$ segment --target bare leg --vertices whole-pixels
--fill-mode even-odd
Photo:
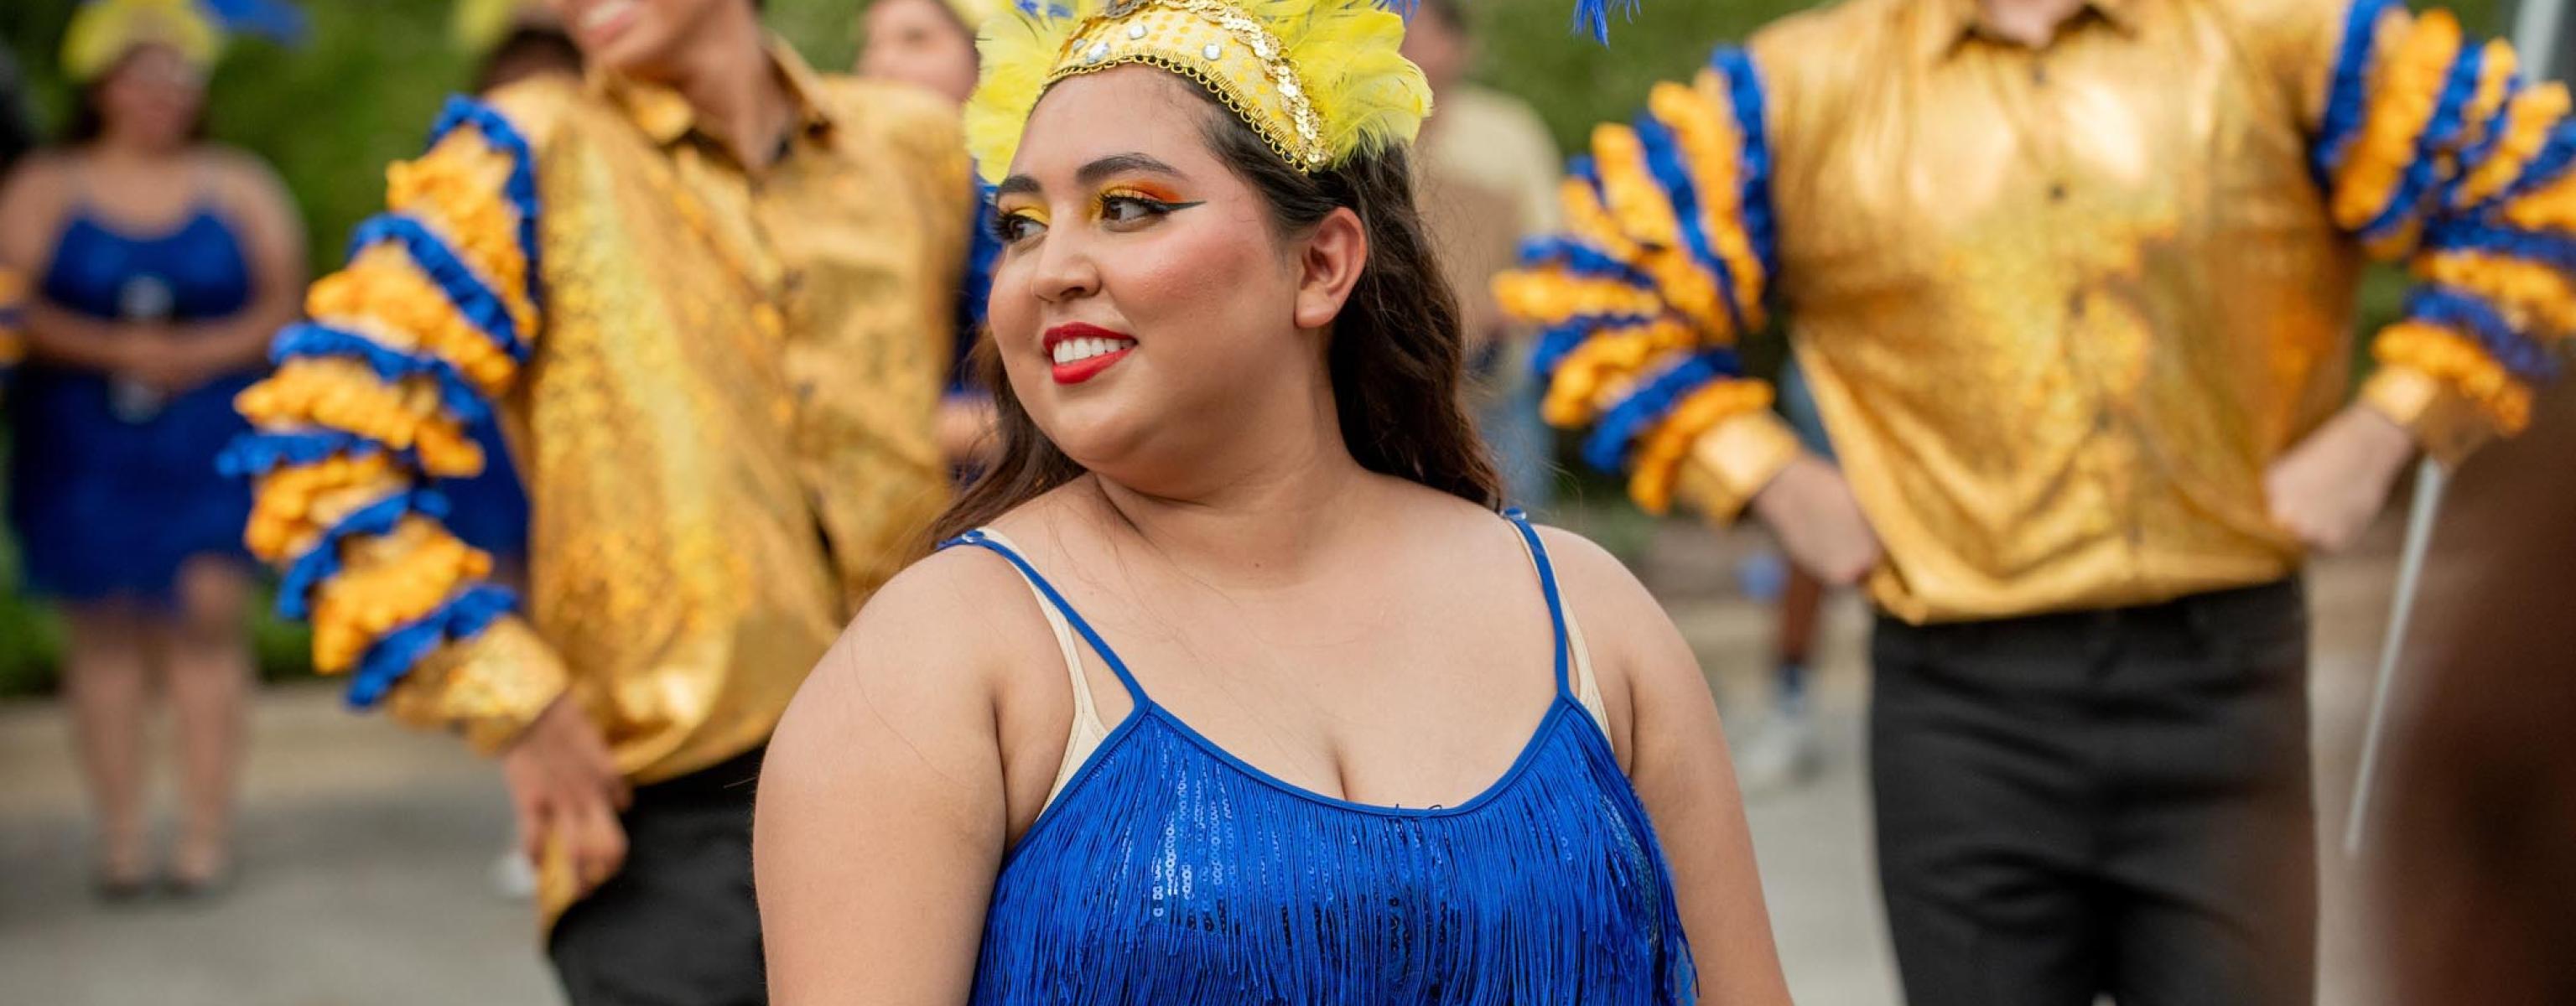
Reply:
[[[245,621],[251,588],[245,571],[222,559],[198,558],[183,566],[178,583],[180,613],[169,634],[168,673],[178,744],[182,826],[173,858],[173,879],[182,886],[205,886],[221,880],[229,864],[232,813],[247,717],[247,701],[252,673]]]
[[[1785,706],[1803,704],[1807,683],[1806,679],[1824,594],[1823,583],[1805,570],[1792,564],[1779,608],[1778,637],[1775,643],[1779,678],[1776,682],[1775,704]]]
[[[66,691],[73,717],[76,748],[99,825],[98,871],[102,892],[113,897],[146,881],[150,866],[148,837],[143,812],[146,779],[142,749],[150,696],[147,679],[148,649],[142,622],[129,608],[112,602],[67,608],[68,640]]]

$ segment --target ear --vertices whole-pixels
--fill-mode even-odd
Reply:
[[[1369,253],[1368,240],[1364,224],[1352,209],[1339,207],[1319,223],[1305,239],[1299,258],[1300,278],[1294,308],[1294,323],[1301,329],[1320,329],[1328,326],[1341,311],[1366,266]]]

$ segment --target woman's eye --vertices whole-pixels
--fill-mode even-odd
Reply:
[[[1100,212],[1101,220],[1110,223],[1135,223],[1168,213],[1172,207],[1168,204],[1140,197],[1113,195],[1102,198]]]
[[[992,225],[995,238],[1004,244],[1014,244],[1041,233],[1045,226],[1026,213],[1014,212],[997,215]]]

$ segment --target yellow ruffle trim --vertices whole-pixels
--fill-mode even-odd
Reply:
[[[1631,497],[1649,513],[1662,514],[1669,511],[1676,478],[1694,443],[1703,434],[1729,418],[1769,408],[1773,399],[1772,387],[1758,380],[1722,380],[1695,391],[1646,437],[1638,449],[1629,488]]]
[[[2557,230],[2561,231],[2576,230],[2576,171],[2571,171],[2540,188],[2517,197],[2504,204],[2501,211],[2506,220],[2518,228],[2531,231]]]
[[[389,458],[381,454],[354,456],[342,454],[309,464],[282,467],[258,478],[244,541],[253,554],[266,561],[281,562],[299,554],[337,518],[368,502],[402,489],[405,483]]]
[[[2472,340],[2445,327],[2417,321],[2403,321],[2384,329],[2374,344],[2374,355],[2382,364],[2411,367],[2451,387],[2490,418],[2500,432],[2511,436],[2529,425],[2532,392]]]
[[[2505,135],[2481,163],[2469,167],[2469,175],[2460,183],[2454,203],[2465,207],[2485,200],[2507,188],[2543,148],[2553,128],[2570,111],[2570,96],[2558,82],[2548,82],[2527,89],[2517,96],[2509,108]]]
[[[1593,187],[1582,179],[1569,177],[1560,183],[1559,195],[1567,232],[1589,246],[1642,271],[1646,253],[1620,229],[1617,221],[1600,201]]]
[[[2494,305],[2512,327],[2527,332],[2564,334],[2576,331],[2576,286],[2565,273],[2553,267],[2523,259],[2483,252],[2444,252],[2419,256],[2413,271],[2420,278],[2475,293]]]
[[[2409,31],[2404,18],[2382,19],[2373,47],[2384,54],[2375,66],[2368,90],[2370,102],[2362,128],[2337,179],[2332,206],[2334,218],[2346,229],[2361,229],[2380,214],[2417,156],[2418,141],[2434,114],[2448,74],[2461,49],[2462,33],[2458,22],[2448,12],[2436,9],[2419,16]],[[2403,32],[2391,47],[2391,34]]]
[[[423,517],[406,518],[390,535],[344,542],[344,570],[317,587],[312,616],[314,656],[317,668],[325,673],[341,673],[351,669],[377,639],[434,611],[461,587],[490,574],[491,559]]]
[[[1734,302],[1742,313],[1747,330],[1763,325],[1761,298],[1766,277],[1742,222],[1742,140],[1729,107],[1713,98],[1714,74],[1710,72],[1699,88],[1670,82],[1658,83],[1650,93],[1649,112],[1671,130],[1691,172],[1701,210],[1701,225],[1716,255],[1727,264]]]
[[[408,379],[398,385],[386,383],[364,363],[344,358],[301,358],[289,360],[269,377],[238,394],[235,409],[255,424],[270,430],[316,426],[347,431],[396,449],[413,449],[429,474],[446,477],[471,476],[482,471],[483,454],[458,421],[443,412],[436,385],[425,378]]]
[[[1551,327],[1585,315],[1660,315],[1665,308],[1654,292],[1614,279],[1576,276],[1558,269],[1516,270],[1498,275],[1492,288],[1502,309],[1515,318]]]
[[[1633,241],[1646,251],[1640,267],[1655,279],[1666,304],[1713,332],[1731,332],[1731,325],[1720,302],[1714,276],[1698,264],[1682,246],[1679,221],[1672,206],[1647,165],[1643,146],[1630,127],[1609,123],[1595,128],[1593,149],[1608,210]]]
[[[307,293],[306,310],[315,320],[357,331],[397,351],[423,351],[443,359],[488,395],[497,396],[507,387],[516,370],[516,362],[484,332],[467,319],[403,249],[381,243],[361,251],[348,266],[317,281]]]
[[[1573,428],[1588,423],[1620,396],[1639,372],[1658,359],[1694,346],[1693,331],[1686,324],[1670,319],[1595,333],[1565,357],[1556,369],[1542,404],[1542,418],[1554,426]]]
[[[387,170],[389,208],[420,219],[450,244],[492,291],[499,295],[520,331],[532,331],[537,315],[525,281],[527,261],[520,237],[520,216],[504,195],[516,161],[490,146],[477,130],[458,129],[428,154],[414,161],[392,163]]]

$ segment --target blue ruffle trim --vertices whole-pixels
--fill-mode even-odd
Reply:
[[[426,374],[438,384],[442,403],[460,422],[471,424],[490,415],[490,406],[481,392],[446,360],[427,354],[414,354],[392,349],[354,332],[321,324],[299,323],[282,330],[272,344],[270,354],[271,363],[282,364],[293,357],[350,357],[366,363],[378,376],[389,383]]]
[[[2576,162],[2576,120],[2562,120],[2554,125],[2541,148],[2523,168],[2518,177],[2502,190],[2472,209],[2472,213],[2482,213],[2494,207],[2539,190],[2562,179]]]
[[[1739,374],[1737,355],[1726,349],[1709,349],[1692,356],[1643,384],[1604,415],[1584,446],[1585,461],[1602,470],[1617,473],[1624,470],[1630,446],[1637,437],[1665,419],[1692,392],[1712,382]]]
[[[2514,329],[2490,302],[2470,292],[2442,286],[2423,286],[2410,291],[2405,311],[2408,317],[2471,333],[2487,353],[2519,379],[2531,384],[2544,384],[2556,380],[2562,365],[2539,342]]]
[[[1645,315],[1580,316],[1543,331],[1537,339],[1531,363],[1533,372],[1541,382],[1549,381],[1565,358],[1595,333],[1606,330],[1646,324],[1655,319]]]
[[[385,445],[357,434],[338,430],[304,430],[292,432],[255,432],[235,437],[216,458],[218,472],[233,478],[250,478],[266,474],[282,466],[316,464],[340,453],[355,457],[389,452]],[[417,468],[417,459],[410,450],[390,452],[399,464]]]
[[[1518,248],[1517,259],[1524,267],[1557,266],[1575,276],[1616,280],[1651,289],[1654,279],[1630,265],[1582,241],[1566,235],[1548,235],[1526,239]]]
[[[1711,56],[1710,65],[1727,80],[1738,131],[1742,139],[1741,164],[1742,192],[1740,196],[1741,213],[1748,240],[1764,270],[1763,288],[1767,291],[1770,277],[1778,275],[1776,219],[1771,190],[1771,154],[1768,148],[1766,101],[1757,71],[1748,53],[1736,47],[1721,47]]]
[[[2365,240],[2378,240],[2396,232],[2420,212],[2439,181],[2440,153],[2453,147],[2462,128],[2465,105],[2474,93],[2483,63],[2484,47],[2469,46],[2455,59],[2431,118],[2415,141],[2414,156],[2378,214],[2357,232]]]
[[[310,592],[341,570],[339,546],[352,535],[382,535],[391,533],[405,515],[415,513],[435,519],[446,517],[449,508],[445,497],[432,490],[401,491],[350,513],[323,532],[315,543],[287,565],[279,586],[276,609],[281,618],[300,621],[309,617]]]
[[[2328,101],[2318,138],[2312,152],[2311,165],[2320,187],[2330,189],[2367,112],[2367,83],[2378,21],[2395,0],[2356,0],[2348,10],[2338,55],[2332,74]]]
[[[2457,159],[2461,169],[2455,173],[2447,189],[2456,193],[2475,167],[2485,162],[2501,144],[2506,134],[2514,103],[2528,84],[2518,72],[2506,80],[2504,97],[2482,128],[2476,141],[2462,150]],[[2445,197],[2456,205],[2457,195]]]
[[[502,114],[488,105],[461,95],[450,95],[432,129],[428,147],[433,147],[461,125],[473,125],[488,143],[508,155],[514,163],[504,193],[518,214],[518,236],[526,265],[525,286],[532,301],[541,301],[539,223],[540,199],[534,168],[535,160],[532,147]]]
[[[515,609],[517,601],[513,592],[495,585],[478,583],[466,588],[431,613],[378,639],[366,652],[354,674],[346,697],[351,707],[362,710],[373,708],[418,662],[444,643],[472,638]]]
[[[1699,195],[1674,135],[1669,128],[1649,114],[1636,119],[1633,127],[1643,149],[1647,166],[1662,189],[1679,224],[1686,247],[1693,258],[1714,275],[1719,296],[1726,309],[1733,333],[1744,333],[1745,315],[1736,298],[1731,268],[1715,251],[1703,222]]]
[[[500,299],[445,242],[415,218],[398,214],[379,214],[360,223],[351,237],[350,255],[353,259],[361,250],[380,242],[401,245],[471,325],[475,325],[516,361],[525,362],[529,348],[516,329],[516,323]]]
[[[2479,251],[2531,261],[2566,273],[2576,274],[2576,238],[2556,233],[2528,231],[2463,219],[2450,219],[2442,222],[2428,234],[2424,243],[2429,248],[2448,251]]]

